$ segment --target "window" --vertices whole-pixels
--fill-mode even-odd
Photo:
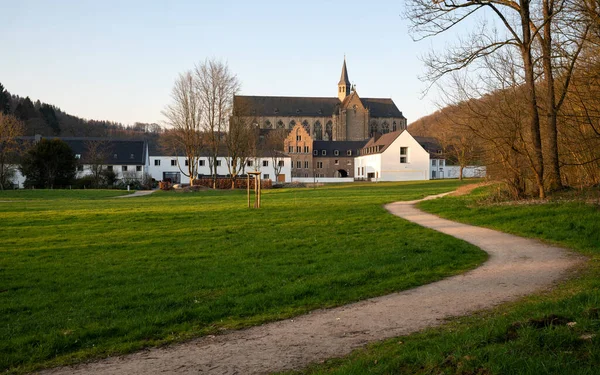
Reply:
[[[347,165],[350,166],[352,165],[352,161],[351,160],[347,160]]]
[[[264,167],[268,167],[269,165],[269,164],[268,160],[263,160],[262,162],[262,166]]]
[[[81,154],[75,154],[75,159],[80,159],[81,158]]]
[[[352,150],[347,150],[347,154],[346,152],[347,156],[352,156]]]
[[[264,124],[264,128],[267,129],[272,129],[272,125],[270,121],[268,120],[266,120]]]
[[[302,166],[301,161],[297,161],[296,164],[296,168],[300,169]]]
[[[205,166],[205,160],[199,160],[199,166]]]
[[[278,165],[279,167],[283,167],[284,166],[284,162],[285,161],[282,160],[278,161]]]
[[[134,154],[130,154],[130,159],[134,159],[135,157],[135,155]]]
[[[305,173],[304,177],[307,178],[308,177],[308,173]]]
[[[296,148],[296,152],[299,153],[303,152],[302,151],[302,147],[301,146],[297,146]]]
[[[313,128],[313,138],[316,140],[322,140],[323,136],[322,130],[322,126],[320,122],[318,121],[316,121]]]
[[[318,155],[318,150],[313,150],[313,155],[316,156]]]
[[[317,162],[317,167],[318,169],[322,169],[323,167],[323,162]]]
[[[437,161],[436,159],[432,159],[431,164],[433,166],[437,166]]]
[[[293,146],[288,146],[288,151],[289,153],[293,153]]]
[[[301,141],[302,140],[302,136],[301,135],[297,135],[296,137],[296,141]]]
[[[248,160],[247,163],[246,163],[248,167],[252,167],[253,166],[253,162],[252,160]]]
[[[117,159],[118,158],[118,154],[115,153],[113,156],[114,159]]]
[[[189,165],[189,161],[187,158],[185,161],[185,166],[188,166]]]
[[[177,164],[177,160],[173,159],[170,164],[172,165],[170,166],[176,166]]]
[[[83,165],[78,165],[77,167],[77,171],[83,171]]]
[[[221,166],[221,160],[217,160],[216,162],[216,166],[218,167]]]
[[[302,123],[302,125],[306,132],[309,134],[311,133],[310,130],[310,126],[308,122],[309,121],[304,120]]]
[[[334,155],[337,156],[339,155],[339,150],[334,150]]]
[[[108,165],[107,168],[108,171],[113,171],[113,166],[112,165]]]
[[[128,170],[127,166],[125,165],[123,166],[122,167],[122,171],[125,172]]]
[[[336,159],[334,162],[335,165],[339,165],[339,160]]]
[[[322,155],[325,156],[326,154],[326,150],[322,150]]]
[[[141,172],[142,170],[142,166],[138,166],[140,165],[136,166],[136,170],[137,172]]]
[[[277,122],[277,129],[285,129],[285,125],[284,124],[281,120]]]
[[[408,163],[408,147],[400,147],[400,163]]]
[[[263,179],[267,180],[268,179],[270,178],[269,174],[263,174]]]
[[[159,159],[155,159],[154,161],[154,165],[156,166],[160,166],[161,162],[161,160]]]
[[[310,162],[306,161],[304,163],[304,168],[307,169],[309,168],[309,163]]]
[[[304,146],[304,153],[310,153],[310,150],[309,146]]]

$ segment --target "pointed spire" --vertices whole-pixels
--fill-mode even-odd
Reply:
[[[348,87],[350,87],[350,83],[347,72],[345,56],[344,55],[344,60],[342,69],[340,81],[339,81],[338,85],[344,85]]]

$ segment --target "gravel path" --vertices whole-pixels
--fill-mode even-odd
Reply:
[[[414,202],[398,202],[387,205],[386,209],[393,214],[422,225],[467,241],[481,248],[490,254],[489,260],[475,270],[407,291],[371,299],[329,310],[320,310],[289,320],[281,321],[221,335],[205,337],[188,342],[163,348],[145,350],[133,354],[70,367],[49,370],[43,374],[259,374],[304,367],[310,363],[347,354],[366,343],[416,332],[425,328],[440,325],[448,317],[466,315],[552,286],[583,260],[561,248],[546,245],[539,242],[487,229],[452,222],[420,211],[414,207]]]
[[[157,190],[138,190],[131,194],[124,195],[120,196],[116,196],[115,198],[129,198],[143,196],[149,195],[155,192]]]

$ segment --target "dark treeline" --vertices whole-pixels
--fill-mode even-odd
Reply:
[[[12,94],[0,84],[0,112],[13,115],[24,124],[24,136],[32,136],[38,134],[44,136],[77,137],[102,137],[128,139],[145,139],[149,140],[157,138],[163,129],[157,124],[137,123],[128,126],[118,122],[103,120],[90,120],[77,117],[64,112],[59,108],[51,104],[45,103],[39,100],[33,101],[28,97],[22,97]]]

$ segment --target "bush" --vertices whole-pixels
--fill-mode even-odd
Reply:
[[[216,189],[231,189],[233,179],[228,177],[225,178],[221,177],[216,179]],[[201,178],[194,180],[194,186],[203,186],[213,188],[213,178]],[[244,177],[239,177],[235,179],[235,189],[247,189],[247,179]],[[261,180],[261,185],[263,189],[268,189],[272,188],[272,180],[268,179],[266,180]],[[252,178],[250,184],[252,189],[254,187],[254,183]]]
[[[79,189],[88,189],[93,188],[95,184],[95,180],[93,176],[91,175],[85,175],[85,176],[78,178],[75,179],[74,186],[72,187]]]

